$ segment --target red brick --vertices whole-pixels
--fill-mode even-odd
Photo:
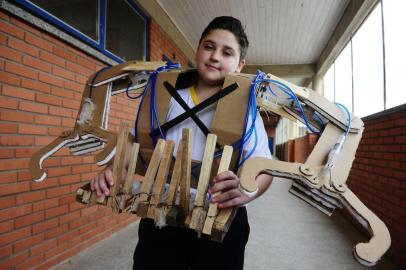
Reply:
[[[42,126],[36,125],[24,124],[20,124],[19,127],[19,133],[22,134],[26,134],[43,135],[47,135],[47,128]]]
[[[38,93],[36,93],[36,101],[39,102],[53,105],[60,106],[62,105],[62,99],[59,97]]]
[[[35,140],[34,145],[39,146],[44,146],[50,143],[55,139],[54,137],[46,136],[39,136],[35,137]]]
[[[45,191],[38,191],[34,192],[30,192],[16,195],[16,202],[18,205],[21,204],[25,204],[42,200],[46,199],[45,198]]]
[[[69,99],[73,99],[74,97],[74,92],[72,90],[68,90],[66,89],[53,86],[52,85],[51,91],[52,95],[54,95],[60,97]]]
[[[45,255],[41,254],[37,256],[33,256],[31,255],[28,259],[21,262],[15,267],[15,270],[19,270],[34,269],[32,268],[44,262],[44,256]]]
[[[75,219],[80,218],[80,211],[78,211],[64,215],[60,216],[59,218],[59,222],[60,224],[64,224],[69,222],[73,220],[77,220]]]
[[[61,176],[60,179],[60,184],[64,185],[67,184],[77,183],[81,181],[81,179],[80,175],[69,175],[65,176]]]
[[[40,222],[40,221],[44,220],[44,212],[39,212],[35,213],[25,216],[15,219],[15,224],[16,228],[20,228],[29,225]]]
[[[0,172],[0,183],[3,184],[8,183],[12,183],[17,181],[17,172],[13,172],[5,171],[4,172]],[[2,204],[1,199],[3,198],[0,198],[0,201]],[[3,206],[1,203],[0,205]]]
[[[18,88],[6,85],[3,85],[2,95],[9,96],[24,99],[30,100],[34,100],[35,94],[34,92],[30,90],[26,90],[21,88]]]
[[[14,268],[15,265],[20,262],[25,261],[28,257],[29,259],[29,253],[28,251],[24,251],[22,252],[17,254],[13,254],[13,256],[7,258],[2,261],[2,269],[9,269],[12,267]]]
[[[60,126],[61,122],[61,118],[59,117],[44,115],[36,115],[35,118],[35,123],[39,124],[50,125]]]
[[[51,53],[49,53],[45,51],[41,51],[40,54],[40,59],[45,61],[49,63],[57,65],[61,67],[65,67],[65,65],[66,61],[64,59],[57,56]]]
[[[28,191],[30,187],[30,183],[24,182],[20,183],[16,183],[3,185],[0,185],[0,196],[8,195],[23,192]],[[2,166],[6,167],[8,166],[4,165]],[[0,169],[4,169],[2,168],[0,168]],[[3,163],[5,163],[4,161]]]
[[[71,157],[66,157],[62,158],[61,163],[61,165],[66,165],[81,164],[82,162],[82,157],[78,156],[69,156]]]
[[[406,144],[406,136],[396,136],[395,139],[395,143],[400,144]]]
[[[59,176],[63,175],[67,175],[71,173],[71,168],[69,167],[57,167],[55,168],[49,168],[48,172],[48,176],[51,177]]]
[[[21,85],[21,86],[25,88],[34,90],[39,91],[45,93],[50,93],[50,91],[51,87],[48,84],[42,83],[36,80],[32,80],[24,78],[22,78]]]
[[[48,230],[45,234],[45,238],[48,239],[54,238],[58,236],[67,232],[68,232],[68,224],[64,224],[64,225]]]
[[[16,99],[10,98],[4,96],[0,96],[0,108],[1,108],[17,109],[18,107],[18,101]],[[4,86],[3,87],[4,89]]]
[[[3,246],[4,245],[14,242],[15,242],[19,240],[30,236],[31,234],[31,228],[29,227],[25,228],[24,228],[0,235],[0,244],[1,242]]]
[[[48,51],[52,51],[52,45],[48,42],[37,36],[30,33],[25,33],[25,38],[26,42],[40,48],[41,49]]]
[[[55,217],[60,216],[65,213],[67,213],[69,209],[68,210],[68,205],[63,205],[58,207],[47,209],[45,215],[46,215],[46,219],[49,219]]]
[[[63,187],[58,187],[50,189],[47,190],[47,197],[50,198],[59,197],[57,196],[65,195],[70,193],[70,189],[69,186],[61,186]]]
[[[6,148],[2,148],[4,149],[0,149],[0,159],[13,158],[15,157],[15,153],[14,149]]]
[[[62,87],[64,84],[64,80],[60,78],[40,72],[38,75],[38,80],[42,82],[46,83],[60,87]]]
[[[58,46],[54,46],[53,49],[53,53],[58,56],[64,59],[71,61],[66,63],[67,68],[69,69],[68,66],[73,63],[70,62],[74,62],[76,61],[76,57],[75,55],[64,48]],[[74,70],[73,70],[73,71],[77,72]]]
[[[73,128],[75,126],[76,120],[71,118],[63,118],[62,121],[62,126],[64,127]]]
[[[10,221],[7,221],[0,223],[0,234],[10,231],[12,231],[14,228],[14,221],[12,220],[8,220]]]
[[[76,201],[76,195],[77,194],[74,193],[70,194],[63,196],[59,198],[59,204],[62,205],[69,204]]]
[[[37,29],[29,25],[25,22],[21,21],[18,19],[12,17],[10,20],[10,22],[18,27],[23,29],[36,35],[39,36],[41,35],[41,32]]]
[[[65,42],[61,41],[59,38],[54,36],[54,35],[47,33],[43,32],[42,35],[43,38],[48,41],[55,45],[59,45],[58,46],[63,48],[67,46],[66,45]]]
[[[11,35],[20,39],[23,39],[24,37],[24,31],[18,27],[15,26],[7,23],[3,21],[0,21],[0,31]]]
[[[2,57],[9,60],[16,62],[21,62],[22,54],[19,52],[11,48],[0,46],[0,57]]]
[[[27,136],[23,136],[7,135],[3,135],[1,136],[0,137],[0,146],[28,146],[33,145],[33,141],[34,143],[33,137]]]
[[[55,218],[51,220],[46,220],[46,221],[35,224],[32,226],[32,230],[33,234],[35,234],[47,231],[58,226],[58,218]]]
[[[76,83],[77,82],[65,81],[64,86],[64,87],[68,89],[73,90],[80,93],[81,94],[82,94],[84,87],[84,85]]]
[[[67,69],[76,73],[87,76],[87,77],[91,75],[92,73],[92,71],[88,69],[87,68],[77,64],[69,62],[67,62],[67,66],[66,64]]]
[[[80,102],[78,101],[66,99],[63,99],[63,107],[72,109],[77,110],[80,108]]]
[[[33,121],[33,115],[25,112],[13,111],[2,111],[1,116],[1,120],[12,121],[21,122],[25,122],[32,123]]]
[[[43,242],[42,243],[31,248],[31,255],[34,256],[44,253],[49,250],[52,249],[57,246],[57,242],[56,239],[53,239]]]
[[[88,217],[86,216],[82,216],[79,218],[74,220],[69,223],[69,226],[71,230],[77,228],[79,228],[84,225],[88,223],[89,221]],[[82,209],[88,207],[84,205],[76,202],[70,205],[71,210],[69,211],[74,211],[71,209],[75,209],[76,208],[71,206],[73,205],[77,205],[81,207]]]
[[[49,114],[54,115],[66,117],[71,117],[72,115],[72,110],[60,107],[58,107],[50,106],[49,110]]]
[[[39,49],[32,46],[22,41],[16,39],[10,38],[8,40],[8,45],[9,47],[24,53],[27,54],[37,57],[39,56]]]
[[[57,66],[53,66],[52,71],[53,74],[59,77],[70,80],[74,80],[75,79],[75,75],[74,73],[70,71],[65,69],[66,68],[61,68]]]
[[[54,136],[58,136],[63,132],[67,130],[65,127],[51,127],[47,130],[49,131],[49,135]]]
[[[41,70],[46,72],[50,72],[51,70],[51,65],[38,59],[27,55],[24,55],[23,58],[23,64],[33,68],[36,69]]]
[[[19,109],[23,111],[26,111],[40,113],[48,113],[48,107],[47,105],[30,102],[25,101],[21,100],[19,104]]]
[[[87,59],[81,57],[77,57],[77,64],[81,66],[88,68],[86,69],[94,70],[96,69],[96,65]]]
[[[33,204],[33,210],[34,212],[39,211],[46,209],[47,209],[58,206],[59,204],[59,200],[56,198],[51,198],[53,199],[49,199],[41,201],[34,203]]]
[[[5,70],[8,72],[23,76],[24,77],[30,78],[33,79],[37,79],[38,73],[36,70],[32,69],[22,65],[16,64],[12,62],[6,62],[5,65]]]
[[[7,246],[5,246],[0,248],[0,259],[7,258],[5,257],[10,257],[13,253],[13,245],[11,244]]]

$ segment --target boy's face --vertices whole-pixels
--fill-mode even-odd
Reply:
[[[220,29],[215,29],[202,39],[196,53],[196,59],[197,69],[201,80],[208,85],[218,85],[222,84],[226,75],[233,72],[240,72],[246,61],[240,59],[240,50],[239,45],[233,33],[229,31]]]

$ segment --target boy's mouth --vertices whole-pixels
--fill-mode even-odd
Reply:
[[[219,72],[220,68],[217,67],[209,64],[206,64],[206,67],[209,69],[218,70]]]

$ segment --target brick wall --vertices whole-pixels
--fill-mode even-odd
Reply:
[[[388,255],[396,265],[402,269],[406,269],[406,154],[406,104],[387,112],[371,116],[363,119],[365,126],[365,130],[357,152],[355,160],[347,182],[349,186],[360,199],[378,216],[385,222],[391,234],[392,242]]]
[[[124,214],[118,215],[101,206],[87,207],[75,202],[75,192],[77,188],[89,182],[100,169],[93,161],[93,156],[71,156],[67,149],[60,150],[45,162],[44,167],[48,169],[49,176],[41,183],[34,183],[28,170],[29,157],[37,150],[50,142],[63,131],[73,127],[79,107],[84,85],[88,77],[105,65],[85,53],[7,13],[0,11],[0,205],[0,253],[1,269],[24,269],[31,268],[46,269],[55,265],[105,238],[136,220],[136,216]],[[112,97],[109,119],[109,130],[117,130],[120,122],[124,121],[133,126],[139,101],[131,101],[123,95]],[[184,66],[188,60],[163,33],[156,23],[151,23],[151,60],[160,60],[163,52],[172,58],[173,52]]]
[[[150,57],[151,61],[162,61],[162,57],[164,53],[168,57],[173,61],[181,63],[182,67],[188,67],[188,60],[186,56],[176,45],[165,33],[161,27],[153,20],[151,20],[150,29]]]

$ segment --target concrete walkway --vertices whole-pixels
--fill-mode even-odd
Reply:
[[[393,270],[397,269],[384,257],[375,267],[367,268],[357,263],[352,256],[352,249],[355,244],[365,240],[338,212],[331,217],[327,216],[288,192],[292,181],[281,179],[275,179],[269,191],[260,198],[248,206],[248,210],[251,227],[250,239],[247,246],[245,266],[245,270],[293,270],[297,269],[304,270],[324,269],[333,270],[356,269]],[[119,270],[132,269],[132,254],[137,242],[137,231],[138,221],[123,230],[104,240],[94,246],[53,268],[60,270],[74,270],[79,269],[84,270],[115,269]]]

